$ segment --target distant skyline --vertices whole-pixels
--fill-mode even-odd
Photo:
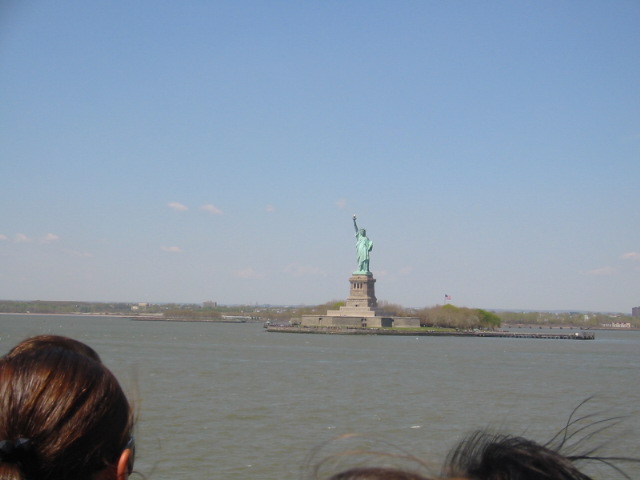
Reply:
[[[353,213],[374,243],[371,260],[378,299],[414,308],[444,303],[447,294],[455,305],[481,308],[629,312],[640,303],[640,28],[639,1],[532,2],[336,1],[320,2],[152,2],[8,1],[0,4],[0,206],[0,298],[4,299],[245,304],[317,304],[347,298],[349,275],[356,269]]]

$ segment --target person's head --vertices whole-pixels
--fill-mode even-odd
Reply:
[[[443,472],[443,478],[459,477],[482,480],[590,480],[590,477],[580,471],[573,463],[573,458],[565,456],[553,449],[522,437],[503,434],[497,434],[484,431],[477,431],[466,438],[455,448],[449,453]]]
[[[29,339],[16,346],[0,360],[0,480],[125,480],[132,466],[132,413],[129,403],[116,378],[101,362],[95,351],[82,343],[65,337],[48,336]]]
[[[330,476],[329,480],[592,480],[589,476],[578,469],[574,462],[584,460],[601,461],[622,473],[608,458],[587,455],[567,456],[560,452],[562,444],[557,447],[542,445],[526,438],[480,430],[466,437],[449,453],[439,476],[424,475],[416,471],[385,467],[372,466],[352,468]],[[638,462],[632,459],[625,459],[629,461]]]

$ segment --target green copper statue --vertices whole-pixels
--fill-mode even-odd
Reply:
[[[357,256],[358,270],[352,273],[355,275],[358,274],[366,274],[370,275],[371,273],[369,269],[370,253],[373,247],[373,243],[366,235],[366,229],[358,229],[356,221],[356,215],[353,215],[353,220],[356,234],[356,252]]]

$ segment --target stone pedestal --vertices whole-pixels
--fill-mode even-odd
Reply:
[[[359,316],[371,317],[376,316],[379,312],[377,306],[377,299],[375,295],[375,280],[372,275],[364,275],[354,274],[349,278],[350,286],[350,294],[346,301],[346,306],[341,306],[339,310],[329,310],[327,313],[328,316],[350,316],[354,317]]]
[[[378,308],[375,293],[375,280],[372,274],[363,274],[355,273],[349,278],[350,286],[350,293],[345,305],[338,310],[329,310],[326,315],[306,315],[301,318],[301,325],[311,327],[339,327],[362,328],[399,327],[420,327],[420,320],[415,317],[394,317],[386,315]]]

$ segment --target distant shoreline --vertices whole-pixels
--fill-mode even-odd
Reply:
[[[261,321],[253,321],[241,319],[236,320],[232,319],[216,318],[210,317],[201,319],[189,317],[181,317],[177,318],[173,317],[168,318],[157,315],[129,315],[121,314],[99,313],[84,313],[80,312],[68,313],[28,313],[22,312],[18,313],[4,312],[0,312],[0,316],[4,315],[25,316],[52,316],[97,317],[102,318],[106,317],[115,318],[123,318],[136,321],[180,322],[201,323],[261,323]]]
[[[136,321],[182,322],[193,323],[265,323],[261,320],[241,320],[209,318],[200,319],[188,317],[174,318],[168,318],[158,315],[123,314],[111,313],[85,313],[81,312],[61,313],[41,313],[13,312],[0,312],[0,316],[6,316],[10,315],[19,316],[76,316],[118,318],[124,318]],[[618,328],[595,326],[586,327],[575,325],[543,325],[533,324],[503,324],[501,328],[507,328],[521,330],[538,330],[542,329],[569,330],[591,331],[595,330],[602,331],[640,331],[640,327]],[[465,332],[455,332],[460,334]]]
[[[132,316],[126,318],[129,318],[134,321],[146,321],[169,322],[178,322],[201,323],[262,323],[259,321],[252,321],[240,319],[236,320],[232,319],[204,318],[201,319],[188,317],[171,318],[167,318],[159,316],[131,317]]]
[[[62,313],[40,313],[18,312],[0,312],[0,315],[30,316],[76,316],[99,317],[128,318],[132,318],[132,315],[119,314],[105,313],[84,313],[80,312]]]

